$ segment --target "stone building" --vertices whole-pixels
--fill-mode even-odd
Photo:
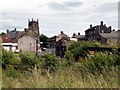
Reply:
[[[76,34],[74,32],[72,38],[76,38],[78,40],[76,41],[81,41],[85,40],[85,35],[81,35],[80,33]]]
[[[100,25],[94,26],[90,25],[90,29],[89,27],[86,31],[85,29],[85,39],[88,40],[101,42],[102,44],[106,44],[106,39],[103,38],[100,34],[100,33],[104,34],[102,33],[107,33],[105,34],[113,32],[112,31],[112,27],[111,26],[107,27],[105,23],[104,25],[102,20],[100,23]]]
[[[32,18],[32,21],[28,20],[28,28],[26,29],[25,27],[24,32],[24,33],[18,40],[18,49],[22,51],[30,51],[39,52],[40,48],[40,41],[39,36],[40,38],[39,29],[39,25],[38,20],[36,21],[35,22]]]
[[[36,38],[26,35],[27,36],[22,36],[18,41],[18,49],[22,51],[32,51],[36,52],[37,50],[37,46],[36,48],[37,44],[36,46],[37,41],[36,43]]]
[[[106,40],[107,44],[113,46],[119,46],[119,35],[120,31],[119,30],[117,31],[113,31],[110,33],[100,33],[101,37],[105,40]]]
[[[56,37],[56,47],[55,48],[56,56],[60,56],[62,59],[64,57],[67,45],[67,43],[70,39],[70,37],[63,33],[63,31],[61,31],[61,33],[57,36]]]

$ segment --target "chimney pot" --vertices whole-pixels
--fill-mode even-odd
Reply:
[[[25,27],[24,29],[25,33],[27,30]]]
[[[103,21],[101,21],[101,25],[103,26]]]
[[[9,33],[9,30],[7,30],[7,33]]]
[[[112,30],[115,31],[115,29]]]
[[[16,28],[13,29],[16,31]]]
[[[90,24],[90,28],[92,28],[92,24]]]
[[[63,31],[61,31],[61,34],[63,34]]]
[[[80,35],[80,33],[77,34]]]
[[[112,30],[112,27],[111,26],[107,27],[111,30]]]

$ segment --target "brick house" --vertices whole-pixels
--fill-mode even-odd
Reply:
[[[97,41],[103,43],[101,44],[106,44],[107,43],[107,39],[102,37],[100,34],[100,33],[104,34],[102,33],[107,33],[105,34],[113,32],[112,31],[112,27],[111,26],[107,27],[105,23],[104,25],[102,20],[100,23],[100,25],[94,26],[90,25],[90,29],[89,27],[86,31],[85,29],[85,40]]]
[[[2,36],[2,45],[4,49],[9,51],[10,50],[15,52],[18,48],[18,43],[17,45],[18,40],[24,32],[25,31],[17,31],[16,28],[15,29],[10,31],[8,30],[7,29],[7,33],[3,33]]]

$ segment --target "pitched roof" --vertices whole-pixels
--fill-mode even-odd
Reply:
[[[85,35],[78,35],[74,33],[72,37],[75,38],[80,39],[84,39],[85,37]]]
[[[37,39],[39,39],[38,36],[38,34],[34,31],[30,29],[30,30],[25,31],[21,36],[22,37],[25,35],[27,35]],[[31,33],[32,33],[32,34],[31,35]]]
[[[59,34],[56,38],[56,41],[58,41],[62,39],[69,40],[71,38],[69,36],[63,33]]]
[[[101,36],[107,39],[118,39],[118,31],[114,31],[110,33],[100,33]]]
[[[24,32],[25,31],[21,31],[11,30],[13,31],[9,31],[7,34],[7,36],[11,37],[12,38],[17,38],[21,37],[21,36]]]
[[[91,27],[84,31],[87,32],[85,31],[95,30],[95,28],[100,27],[100,25],[96,25],[98,26]]]

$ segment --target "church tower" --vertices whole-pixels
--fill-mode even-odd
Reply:
[[[39,35],[39,26],[38,19],[36,20],[38,21],[36,21],[32,19],[32,21],[28,20],[28,30],[32,30],[33,31],[37,34]]]
[[[39,26],[38,19],[36,20],[38,21],[36,21],[32,19],[32,20],[31,22],[28,18],[28,30],[27,35],[31,36],[36,38],[36,51],[39,50],[40,50],[40,39]]]

